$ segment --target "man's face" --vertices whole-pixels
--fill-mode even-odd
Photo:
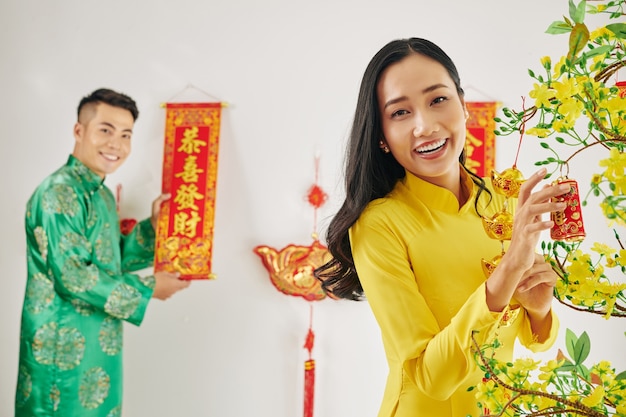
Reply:
[[[94,106],[81,110],[78,121],[74,127],[74,135],[76,142],[73,155],[90,169],[103,178],[117,170],[130,154],[132,131],[134,124],[134,120],[130,111],[103,103],[99,103]]]

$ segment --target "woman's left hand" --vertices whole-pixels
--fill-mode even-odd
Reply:
[[[552,268],[549,262],[547,262],[541,254],[535,254],[535,258],[533,266],[525,272],[514,294],[514,298],[528,311],[528,313],[537,317],[543,317],[548,314],[551,308],[554,290],[558,277]]]

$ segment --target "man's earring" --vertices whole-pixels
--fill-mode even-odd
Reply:
[[[382,151],[386,154],[390,153],[390,149],[388,145],[381,139],[379,142],[379,146]]]

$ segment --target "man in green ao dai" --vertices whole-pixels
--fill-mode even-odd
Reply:
[[[22,314],[18,378],[15,402],[15,417],[61,416],[66,417],[119,417],[122,413],[122,368],[123,320],[138,325],[142,322],[149,301],[153,298],[165,300],[178,291],[189,286],[189,282],[180,280],[177,274],[163,272],[142,276],[132,273],[153,265],[155,228],[161,203],[170,195],[161,195],[152,204],[152,216],[139,222],[128,235],[121,235],[115,198],[104,182],[106,175],[113,173],[130,154],[133,129],[138,113],[135,101],[126,95],[107,89],[100,89],[81,99],[78,108],[78,118],[73,130],[75,146],[65,165],[45,179],[36,189],[28,202],[25,219],[28,275]]]

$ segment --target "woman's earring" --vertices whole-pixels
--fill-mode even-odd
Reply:
[[[385,154],[386,154],[390,153],[390,149],[388,145],[382,140],[379,141],[379,146]]]

